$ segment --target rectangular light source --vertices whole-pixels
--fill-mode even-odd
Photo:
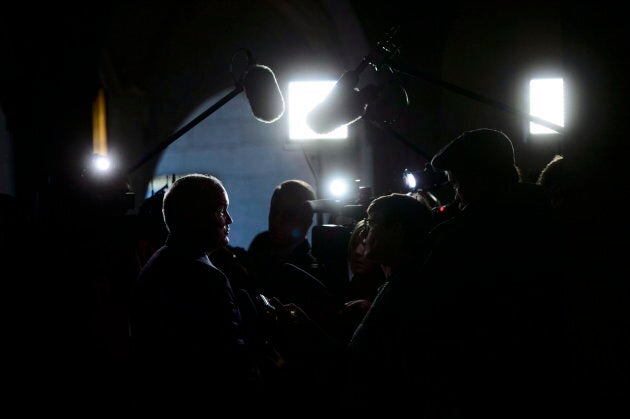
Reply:
[[[530,102],[530,115],[538,117],[560,126],[564,126],[564,109],[563,78],[546,78],[544,79],[534,79],[530,80],[530,92],[529,96]],[[540,124],[529,122],[529,134],[557,134],[557,132]]]

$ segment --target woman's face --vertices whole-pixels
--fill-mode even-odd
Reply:
[[[355,276],[363,276],[368,275],[373,272],[380,269],[380,265],[372,260],[366,258],[364,254],[366,247],[364,243],[364,235],[361,235],[352,249],[349,256],[350,269]]]
[[[378,212],[369,212],[366,221],[366,227],[367,229],[364,241],[364,256],[368,259],[378,264],[387,265],[391,260],[391,255],[399,250],[394,232],[386,223],[383,223],[383,219]]]

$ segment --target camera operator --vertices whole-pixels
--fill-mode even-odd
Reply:
[[[307,234],[312,225],[314,212],[309,202],[316,199],[315,189],[308,183],[297,178],[281,182],[273,191],[269,211],[269,229],[255,236],[248,249],[248,270],[254,277],[260,291],[279,307],[283,304],[293,304],[327,334],[334,334],[337,327],[338,311],[342,303],[328,286],[335,283],[325,266],[313,253]],[[281,321],[272,327],[272,341],[282,356],[283,366],[271,372],[277,386],[287,399],[301,400],[305,403],[309,396],[303,393],[307,387],[320,387],[319,392],[323,393],[328,385],[325,376],[327,354],[316,345],[302,344],[304,334],[298,333],[303,327],[286,329],[286,322]]]
[[[284,263],[290,263],[308,271],[316,266],[317,260],[312,256],[310,243],[307,238],[307,234],[313,222],[313,213],[307,201],[315,199],[315,189],[305,181],[295,179],[284,181],[274,189],[271,199],[268,217],[268,229],[260,233],[252,240],[247,251],[248,255],[250,272],[255,275],[258,286],[265,294],[275,295],[269,292],[269,287],[274,286],[274,282],[280,269]]]
[[[254,275],[260,291],[270,297],[275,297],[284,302],[290,302],[298,304],[312,317],[323,324],[327,323],[333,294],[330,290],[330,284],[334,283],[325,267],[313,253],[307,234],[313,222],[313,211],[308,202],[315,199],[315,190],[311,185],[302,180],[293,179],[284,181],[275,188],[270,202],[268,230],[258,234],[253,240],[247,252],[250,274]]]

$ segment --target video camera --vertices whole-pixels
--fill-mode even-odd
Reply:
[[[448,179],[446,173],[443,171],[436,171],[430,163],[426,163],[425,168],[420,171],[412,171],[406,168],[403,172],[403,183],[405,188],[410,192],[423,191],[430,192],[448,183]]]
[[[445,172],[435,170],[430,163],[426,163],[425,168],[420,171],[412,171],[406,168],[403,172],[402,180],[404,187],[409,195],[418,195],[425,199],[431,206],[436,224],[453,216],[458,212],[458,203],[449,199],[450,203],[444,204],[438,196],[437,190],[449,183],[448,178]]]
[[[366,213],[367,207],[373,198],[371,187],[360,187],[356,199],[349,201],[326,199],[312,200],[308,202],[315,214],[328,214],[328,222],[320,225],[314,225],[311,231],[312,251],[314,256],[321,260],[341,259],[345,260],[349,241],[356,222],[366,217]]]

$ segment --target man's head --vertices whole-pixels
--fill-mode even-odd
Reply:
[[[313,211],[307,201],[314,200],[316,196],[314,188],[307,182],[300,180],[287,180],[278,185],[275,189],[271,199],[269,215],[269,231],[274,243],[281,246],[287,246],[298,242],[304,239],[312,223],[313,217]]]
[[[365,236],[365,256],[385,266],[394,266],[401,260],[409,255],[414,254],[419,250],[422,243],[433,224],[432,212],[426,202],[404,194],[394,193],[376,198],[369,206],[367,210],[367,232]]]
[[[229,199],[227,193],[220,180],[212,176],[197,174],[193,174],[177,179],[165,194],[163,204],[163,215],[166,226],[171,235],[187,241],[191,246],[207,252],[213,251],[229,242],[229,226],[233,221],[228,212]]]
[[[550,199],[551,203],[554,208],[560,207],[563,203],[568,191],[571,190],[571,186],[575,181],[575,173],[570,173],[570,169],[566,163],[567,160],[561,155],[556,154],[541,171],[537,180],[537,184],[541,185]]]
[[[452,186],[454,187],[463,205],[475,199],[494,188],[513,184],[519,182],[519,173],[515,163],[514,149],[511,141],[503,132],[493,129],[483,128],[464,132],[438,151],[431,160],[431,165],[437,170],[446,171]]]

